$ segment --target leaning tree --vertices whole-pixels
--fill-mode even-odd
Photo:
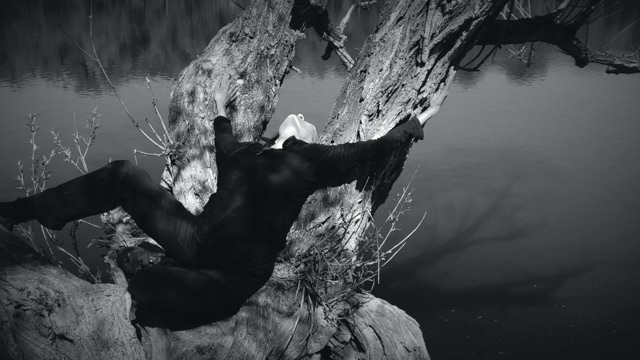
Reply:
[[[286,249],[281,254],[272,279],[231,318],[198,328],[174,332],[159,328],[134,328],[129,317],[131,301],[121,279],[113,284],[90,284],[45,261],[38,253],[2,228],[0,247],[0,333],[2,358],[116,358],[139,359],[189,358],[193,359],[300,358],[424,359],[429,357],[418,324],[403,311],[360,289],[375,276],[383,254],[370,231],[373,213],[385,201],[406,160],[411,143],[382,160],[357,170],[357,180],[346,186],[317,192],[310,198],[290,232]],[[191,212],[198,213],[217,186],[212,118],[216,116],[212,90],[220,83],[242,78],[239,99],[230,113],[236,138],[242,141],[258,141],[274,112],[281,85],[292,68],[295,46],[307,31],[317,31],[327,43],[326,58],[335,52],[350,71],[319,141],[330,144],[370,139],[383,135],[400,122],[428,107],[431,97],[447,88],[463,60],[475,46],[487,47],[466,66],[475,68],[500,45],[539,41],[549,43],[574,58],[578,67],[593,62],[607,65],[611,73],[639,73],[638,55],[620,56],[588,49],[577,36],[577,31],[594,19],[603,1],[564,1],[543,15],[515,16],[517,3],[507,0],[402,0],[385,2],[377,28],[354,59],[345,48],[344,21],[336,26],[325,10],[328,0],[254,0],[237,19],[220,30],[200,56],[182,71],[170,96],[168,136],[158,143],[169,160],[161,181]],[[353,7],[365,4],[356,0]]]

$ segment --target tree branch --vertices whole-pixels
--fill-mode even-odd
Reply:
[[[324,60],[328,60],[330,57],[332,52],[335,51],[335,52],[341,60],[347,69],[347,70],[351,70],[355,62],[346,49],[345,44],[347,37],[340,32],[336,31],[336,30],[332,25],[329,29],[321,34],[323,40],[327,41],[328,43],[324,53],[321,58]]]
[[[338,27],[334,26],[324,6],[314,6],[308,7],[302,15],[306,21],[327,44],[325,51],[321,58],[327,61],[335,50],[335,52],[349,71],[354,66],[354,60],[346,49],[345,44],[347,37],[343,34],[345,26],[348,22],[355,7],[359,5],[359,1],[355,0]]]
[[[489,21],[479,34],[476,45],[493,45],[520,44],[534,42],[544,42],[555,46],[561,51],[574,58],[576,66],[584,67],[590,63],[596,63],[608,66],[607,72],[618,74],[640,73],[640,53],[638,52],[621,55],[616,55],[609,52],[589,49],[576,35],[577,31],[587,22],[589,9],[582,10],[579,14],[573,16],[570,21],[565,21],[563,14],[569,10],[560,9],[545,15],[515,20],[502,20],[496,19]]]
[[[377,0],[370,1],[354,0],[352,4],[336,29],[331,24],[330,20],[328,20],[326,31],[321,34],[324,40],[328,42],[325,52],[322,57],[323,60],[327,60],[330,56],[332,51],[335,51],[338,56],[349,71],[354,66],[354,61],[345,46],[347,38],[344,32],[346,26],[350,20],[354,10],[358,7],[364,8],[377,3]]]
[[[627,74],[640,73],[640,50],[633,53],[628,53],[621,56],[604,51],[596,51],[588,49],[579,39],[576,38],[572,41],[562,42],[555,44],[561,51],[574,58],[577,66],[583,67],[590,63],[595,63],[608,66],[606,73],[619,74]]]

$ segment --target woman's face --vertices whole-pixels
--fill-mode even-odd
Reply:
[[[314,125],[305,121],[303,114],[291,114],[283,121],[279,129],[279,136],[275,143],[272,147],[274,148],[281,149],[284,141],[294,135],[298,139],[307,142],[315,142],[317,139],[317,132]]]

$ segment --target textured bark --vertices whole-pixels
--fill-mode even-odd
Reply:
[[[212,121],[217,114],[213,94],[215,86],[230,79],[242,79],[244,83],[239,90],[240,96],[237,102],[237,109],[228,114],[233,120],[234,135],[241,141],[255,140],[262,134],[277,105],[279,88],[290,67],[296,41],[303,36],[304,24],[292,20],[293,0],[277,1],[255,1],[234,21],[219,31],[201,55],[181,73],[172,92],[169,108],[170,133],[177,146],[177,151],[172,157],[172,163],[163,176],[164,183],[189,210],[195,213],[199,212],[216,188],[217,173],[215,164],[214,137]],[[302,7],[312,5],[307,2]]]
[[[125,288],[110,284],[93,285],[53,265],[49,264],[28,245],[0,225],[0,359],[144,359],[144,352],[129,318],[131,299]]]
[[[188,347],[174,344],[188,343],[203,338],[198,332],[206,331],[207,337],[218,339],[207,354],[225,357],[234,354],[256,354],[267,357],[287,351],[284,357],[310,357],[323,353],[338,357],[355,350],[361,358],[428,358],[427,352],[416,322],[395,307],[376,299],[354,295],[348,300],[323,310],[304,300],[300,306],[311,306],[312,310],[296,311],[297,278],[286,258],[303,254],[322,238],[350,238],[348,249],[354,250],[363,236],[370,218],[366,215],[383,202],[401,171],[409,149],[405,148],[362,175],[361,184],[366,183],[374,190],[359,192],[353,185],[321,192],[310,201],[290,235],[280,272],[230,320],[190,332],[170,333],[155,331],[149,333],[150,343],[161,344],[158,352],[174,354]],[[365,44],[343,89],[322,139],[327,144],[375,138],[387,132],[399,122],[427,107],[429,97],[452,79],[451,66],[456,64],[473,44],[477,29],[506,2],[502,0],[493,2],[473,1],[458,2],[400,1],[387,3],[376,33]],[[211,141],[212,133],[209,120],[213,118],[211,99],[214,79],[230,72],[244,76],[266,77],[264,81],[250,79],[241,87],[237,111],[230,116],[238,139],[252,140],[258,137],[273,112],[279,86],[288,69],[299,25],[305,17],[323,10],[305,2],[280,1],[275,7],[255,2],[247,13],[260,13],[260,23],[252,23],[253,16],[242,16],[242,27],[234,22],[222,30],[212,41],[201,57],[184,70],[174,90],[171,105],[171,122],[176,139],[182,142],[179,156],[174,158],[173,189],[177,196],[189,203],[189,198],[198,199],[191,208],[196,212],[214,190],[215,174],[212,152],[202,156],[200,151],[213,143],[183,142],[184,134]],[[275,28],[284,40],[275,42],[267,57],[257,44],[264,44],[275,35],[263,29]],[[200,178],[184,178],[181,161],[193,166],[197,159]],[[239,43],[247,39],[232,37],[241,28],[248,28],[256,42]],[[296,338],[288,340],[287,329],[294,335],[311,333],[314,337],[301,342]],[[362,216],[341,227],[343,219],[355,211]],[[203,74],[202,63],[212,63],[211,74]],[[304,312],[316,313],[322,310],[323,316],[304,318]],[[354,306],[357,299],[366,300],[365,306]],[[193,123],[204,125],[192,131]],[[165,344],[172,344],[171,350],[164,349]],[[290,27],[282,26],[283,18]],[[253,323],[242,319],[257,319]],[[193,184],[204,184],[194,189]]]
[[[339,96],[321,140],[325,143],[340,143],[377,138],[386,133],[398,123],[420,112],[428,106],[430,97],[452,80],[453,68],[474,44],[478,31],[487,20],[493,18],[506,2],[502,0],[486,1],[442,1],[438,2],[406,0],[388,3],[381,15],[380,25],[374,34],[367,40]],[[292,253],[304,252],[320,238],[327,236],[347,239],[349,249],[355,249],[359,241],[364,238],[370,216],[386,199],[393,184],[400,175],[410,147],[408,146],[392,154],[386,161],[376,162],[361,177],[356,184],[326,191],[311,198],[303,210],[301,219],[312,219],[298,222],[290,234],[296,240],[290,243]],[[344,227],[339,225],[349,218],[347,234],[342,234]],[[363,186],[367,187],[367,191],[356,190]],[[344,215],[356,213],[356,218]]]
[[[128,321],[129,297],[122,287],[107,285],[91,285],[43,262],[11,236],[2,240],[12,247],[1,253],[27,254],[2,262],[1,284],[4,299],[3,308],[2,351],[10,358],[32,357],[33,344],[53,343],[42,354],[66,354],[70,358],[100,358],[107,347],[111,358],[149,358],[236,359],[255,358],[284,359],[298,358],[427,359],[428,355],[418,324],[402,311],[379,299],[357,292],[327,307],[312,290],[300,286],[300,277],[291,261],[328,237],[346,239],[348,250],[354,250],[365,237],[369,216],[384,200],[401,171],[410,147],[406,147],[361,174],[358,183],[367,191],[358,191],[355,184],[320,192],[311,198],[289,236],[287,248],[271,280],[231,318],[194,329],[175,332],[154,328],[140,329],[141,341],[137,342],[133,328]],[[241,16],[218,33],[200,57],[189,65],[180,76],[173,91],[170,106],[170,127],[177,149],[162,180],[191,211],[197,213],[215,190],[216,176],[212,121],[214,117],[213,89],[223,78],[236,77],[244,79],[236,109],[230,112],[235,134],[239,140],[253,140],[260,136],[274,111],[280,86],[290,66],[295,46],[308,16],[322,10],[326,2],[260,0],[253,2]],[[507,0],[481,1],[456,1],[401,0],[386,2],[377,31],[366,42],[345,84],[321,139],[326,144],[378,138],[403,120],[427,107],[431,96],[452,79],[452,69],[474,43],[478,29],[502,7]],[[56,322],[61,311],[72,320],[58,326]],[[352,217],[351,221],[343,227],[344,217]],[[75,327],[76,320],[87,324]]]
[[[153,359],[288,359],[310,357],[321,350],[335,331],[334,327],[326,318],[322,308],[308,306],[306,302],[300,302],[300,293],[296,298],[296,283],[282,277],[274,276],[267,285],[245,303],[239,312],[231,318],[191,330],[174,332],[158,328],[147,328],[142,330],[142,343],[146,353]]]
[[[140,328],[140,341],[129,318],[131,299],[124,287],[109,284],[93,285],[51,264],[22,240],[0,227],[0,351],[1,359],[184,359],[280,359],[313,358],[321,353],[337,359],[346,358],[348,354],[356,354],[363,359],[424,359],[428,357],[417,323],[401,310],[367,294],[356,294],[349,300],[349,308],[354,310],[350,318],[338,321],[322,307],[308,305],[285,269],[280,269],[264,288],[243,305],[239,313],[228,319],[187,331],[170,331],[158,328]]]
[[[422,334],[414,330],[418,325],[413,319],[409,317],[401,310],[382,300],[369,295],[359,295],[357,299],[363,305],[356,308],[348,320],[341,321],[325,351],[324,358],[331,359],[428,359],[429,355],[422,343]]]

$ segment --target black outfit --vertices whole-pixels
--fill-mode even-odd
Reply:
[[[134,300],[163,311],[177,311],[181,314],[208,314],[210,319],[218,319],[235,313],[241,304],[262,287],[272,274],[277,254],[285,247],[286,236],[308,196],[318,189],[340,185],[354,180],[353,169],[375,159],[383,158],[404,142],[423,137],[422,128],[415,116],[379,139],[333,146],[307,143],[293,137],[286,140],[281,151],[256,143],[239,143],[233,136],[230,121],[222,116],[214,119],[216,154],[218,169],[218,188],[199,215],[192,214],[143,170],[127,161],[114,161],[100,169],[33,196],[8,203],[0,203],[0,216],[10,217],[19,222],[35,219],[48,228],[61,229],[66,222],[107,211],[119,206],[129,213],[143,231],[161,245],[169,256],[179,263],[180,267],[157,266],[143,269],[134,275],[129,284],[129,290]]]

